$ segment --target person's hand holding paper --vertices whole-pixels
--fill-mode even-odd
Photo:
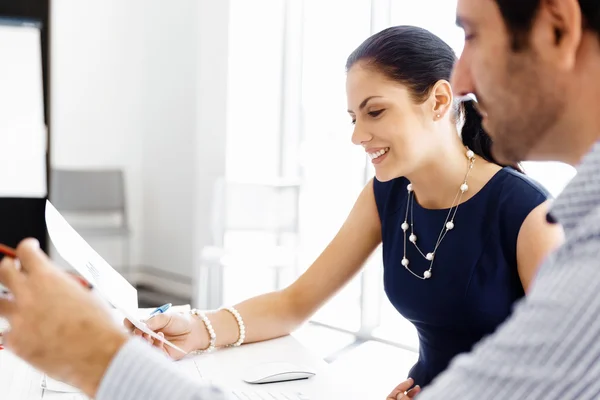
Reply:
[[[186,351],[190,352],[207,347],[210,339],[205,331],[205,329],[200,320],[194,320],[189,312],[185,313],[175,312],[169,312],[164,314],[157,314],[146,321],[146,325],[153,331],[158,332],[159,335],[180,348]],[[172,347],[166,346],[164,341],[154,340],[153,337],[136,328],[129,320],[125,320],[123,325],[130,331],[146,340],[150,344],[162,351],[171,358],[177,361],[186,355]]]
[[[93,397],[109,364],[123,344],[127,341],[127,334],[116,324],[103,303],[99,299],[64,272],[53,266],[51,262],[41,250],[37,241],[29,240],[22,243],[16,251],[22,268],[17,268],[16,260],[6,256],[0,264],[0,282],[10,290],[12,297],[0,299],[0,316],[6,317],[10,324],[10,330],[4,334],[4,343],[7,348],[40,370],[59,380],[82,389],[87,394]]]

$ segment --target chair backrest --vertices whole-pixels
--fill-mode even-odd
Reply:
[[[52,169],[50,199],[55,207],[61,212],[89,214],[106,213],[117,213],[122,215],[126,222],[126,201],[123,171],[115,169],[105,170],[78,170]]]
[[[296,182],[279,181],[273,182],[238,182],[219,178],[215,185],[213,205],[213,239],[216,244],[221,244],[225,233],[231,231],[246,231],[271,233],[278,235],[289,233],[298,234],[298,219],[300,184]]]

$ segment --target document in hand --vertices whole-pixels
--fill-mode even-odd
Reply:
[[[58,253],[88,281],[96,288],[103,298],[119,311],[137,328],[169,346],[185,354],[186,352],[153,332],[141,321],[135,317],[138,306],[137,301],[137,290],[99,255],[91,247],[70,225],[51,203],[47,200],[45,215],[48,233]]]

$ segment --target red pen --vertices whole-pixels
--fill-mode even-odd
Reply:
[[[4,254],[4,255],[12,258],[16,258],[16,250],[12,248],[2,244],[0,244],[0,254]],[[3,350],[4,348],[2,344],[2,334],[0,331],[0,350]]]
[[[1,244],[0,245],[0,253],[12,258],[16,258],[16,250],[8,246]]]
[[[0,254],[4,254],[4,255],[14,259],[17,259],[16,250],[10,247],[0,243]],[[68,274],[78,281],[81,285],[89,289],[93,288],[91,284],[81,276],[71,273]]]

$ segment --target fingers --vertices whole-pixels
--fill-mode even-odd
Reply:
[[[133,332],[134,335],[139,337],[147,342],[152,345],[154,344],[154,340],[150,335],[143,332],[138,329],[134,329]]]
[[[417,385],[412,389],[407,392],[407,397],[411,399],[416,397],[416,395],[420,393],[421,389],[421,387]]]
[[[79,275],[72,272],[67,272],[68,275],[74,279],[84,287],[84,288],[91,289],[93,288],[91,284],[89,282]]]
[[[19,285],[24,281],[24,278],[17,268],[17,261],[9,257],[4,257],[0,263],[0,283],[10,290],[10,291],[17,294]]]
[[[172,313],[160,313],[162,314],[157,314],[152,317],[145,322],[148,328],[153,331],[157,331],[162,329],[166,327],[171,321]]]
[[[135,327],[128,319],[124,319],[123,323],[125,327],[129,332],[133,332],[135,328]]]
[[[22,269],[27,272],[31,273],[43,268],[47,268],[49,265],[49,260],[39,247],[39,242],[34,239],[25,239],[18,245],[16,253],[18,258],[20,261]]]
[[[397,394],[395,398],[392,399],[396,400],[406,400],[415,398],[416,396],[421,390],[420,386],[417,386],[407,392],[403,392],[403,391]]]
[[[395,400],[405,398],[407,398],[405,394],[414,384],[414,380],[411,378],[409,378],[395,387],[393,391],[389,394],[386,400]]]
[[[156,341],[155,343],[155,347],[168,357],[170,358],[172,357],[167,348],[165,345],[165,343],[161,341]],[[157,334],[162,338],[164,339],[164,335],[161,331]]]
[[[156,347],[160,350],[165,351],[165,346],[164,342],[160,341],[156,341],[155,343],[155,347]],[[158,335],[163,339],[164,339],[164,335],[163,332],[159,332]]]

